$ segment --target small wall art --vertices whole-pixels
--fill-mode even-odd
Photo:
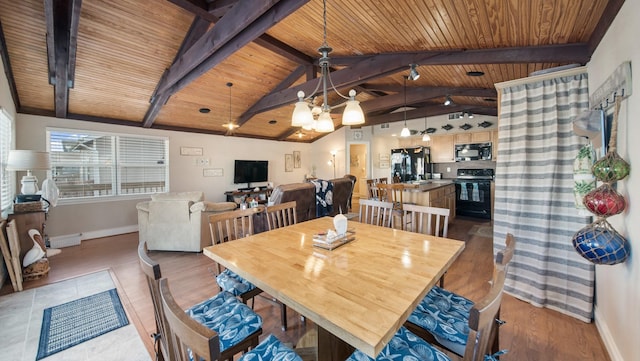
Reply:
[[[301,155],[300,151],[293,151],[293,167],[296,168],[301,168]]]
[[[199,147],[181,147],[180,150],[180,155],[187,156],[202,156],[203,154],[203,148]]]
[[[294,161],[293,154],[285,154],[285,172],[292,172],[293,170]]]

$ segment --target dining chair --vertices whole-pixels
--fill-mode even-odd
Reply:
[[[440,287],[434,286],[413,311],[404,325],[412,332],[430,343],[446,349],[458,355],[465,361],[482,361],[485,355],[494,355],[503,352],[499,348],[499,326],[504,323],[499,319],[501,302],[508,266],[514,254],[516,242],[512,234],[506,234],[506,248],[496,253],[490,291],[476,303],[462,296]]]
[[[448,226],[450,213],[449,209],[443,208],[424,206],[412,204],[403,204],[402,212],[406,225],[405,230],[413,232],[443,237],[447,237],[448,233]]]
[[[215,342],[213,346],[218,355],[215,359],[227,359],[232,360],[235,354],[247,351],[259,344],[259,336],[262,332],[262,318],[231,294],[223,291],[212,297],[191,307],[185,311],[178,307],[181,320],[190,319],[202,329],[204,334],[209,334]],[[152,336],[155,342],[156,354],[159,360],[166,360],[183,359],[176,354],[182,351],[176,347],[176,343],[171,341],[171,326],[168,322],[167,312],[162,303],[160,284],[162,277],[160,265],[148,256],[146,241],[138,244],[138,255],[140,266],[147,280],[153,306],[156,324],[156,331]],[[198,354],[201,349],[196,349]]]
[[[163,311],[166,316],[169,335],[169,343],[173,344],[174,356],[169,360],[186,361],[202,360],[206,361],[223,360],[233,360],[233,355],[226,355],[220,348],[222,335],[203,325],[187,315],[179,306],[171,293],[168,281],[165,277],[159,280],[159,289]],[[238,360],[246,361],[257,360],[267,361],[274,360],[282,360],[301,361],[300,357],[291,349],[282,343],[274,335],[270,335],[253,349],[243,354]],[[236,300],[238,307],[249,308]]]
[[[292,201],[266,207],[265,212],[267,220],[268,231],[292,225],[297,223],[296,206],[296,201]],[[275,302],[281,307],[281,326],[283,331],[286,331],[287,327],[287,318],[286,305],[274,299],[271,300]]]
[[[254,234],[254,216],[258,215],[265,212],[264,206],[209,215],[209,221],[212,243],[214,245],[243,238]],[[215,273],[216,281],[221,290],[229,292],[235,296],[240,298],[243,303],[247,304],[249,300],[252,300],[252,309],[254,304],[254,298],[263,292],[263,291],[231,270],[222,267],[219,263],[216,263],[216,271]],[[286,310],[284,305],[280,303],[281,307],[282,330],[286,332]]]
[[[292,225],[297,223],[296,205],[297,205],[296,201],[291,201],[283,203],[269,206],[265,209],[265,214],[267,218],[267,222],[268,230],[271,230]]]
[[[376,180],[374,179],[367,179],[366,181],[368,192],[368,198],[371,199],[379,200],[379,193],[378,189],[376,185]]]
[[[362,223],[392,228],[392,218],[393,205],[391,202],[387,202],[370,199],[361,199],[359,202],[359,221]]]

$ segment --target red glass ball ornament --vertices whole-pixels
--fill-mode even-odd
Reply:
[[[623,212],[626,207],[626,202],[625,198],[612,188],[610,184],[606,183],[585,195],[583,201],[584,206],[591,212],[600,217],[608,217]]]

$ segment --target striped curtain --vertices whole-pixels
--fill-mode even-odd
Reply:
[[[495,184],[494,245],[496,249],[503,249],[506,233],[513,233],[517,241],[516,254],[510,266],[505,292],[537,306],[550,308],[588,322],[592,320],[594,286],[594,265],[579,256],[572,245],[572,235],[591,221],[589,216],[579,215],[575,205],[573,193],[573,162],[579,150],[586,141],[572,132],[572,119],[589,106],[588,80],[586,71],[575,71],[571,74],[527,82],[497,84],[500,90],[499,141]]]

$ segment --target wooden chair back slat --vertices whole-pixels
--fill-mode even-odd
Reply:
[[[271,206],[267,206],[265,213],[267,218],[267,222],[268,230],[271,230],[292,225],[297,223],[296,206],[296,201],[291,201]]]
[[[406,230],[414,232],[443,237],[448,237],[448,229],[450,210],[445,208],[432,207],[410,204],[404,204],[402,209],[404,222],[406,225]]]
[[[209,328],[201,324],[192,318],[177,304],[170,291],[167,279],[163,278],[159,282],[159,288],[162,302],[162,306],[167,322],[169,335],[168,340],[173,346],[174,353],[170,360],[184,361],[197,360],[213,361],[220,359],[220,348],[219,337],[217,333]],[[189,350],[193,353],[193,358],[190,357]]]
[[[367,200],[363,199],[359,201],[360,206],[359,213],[359,222],[364,223],[386,227],[392,227],[392,218],[393,205],[392,203],[369,199]]]

